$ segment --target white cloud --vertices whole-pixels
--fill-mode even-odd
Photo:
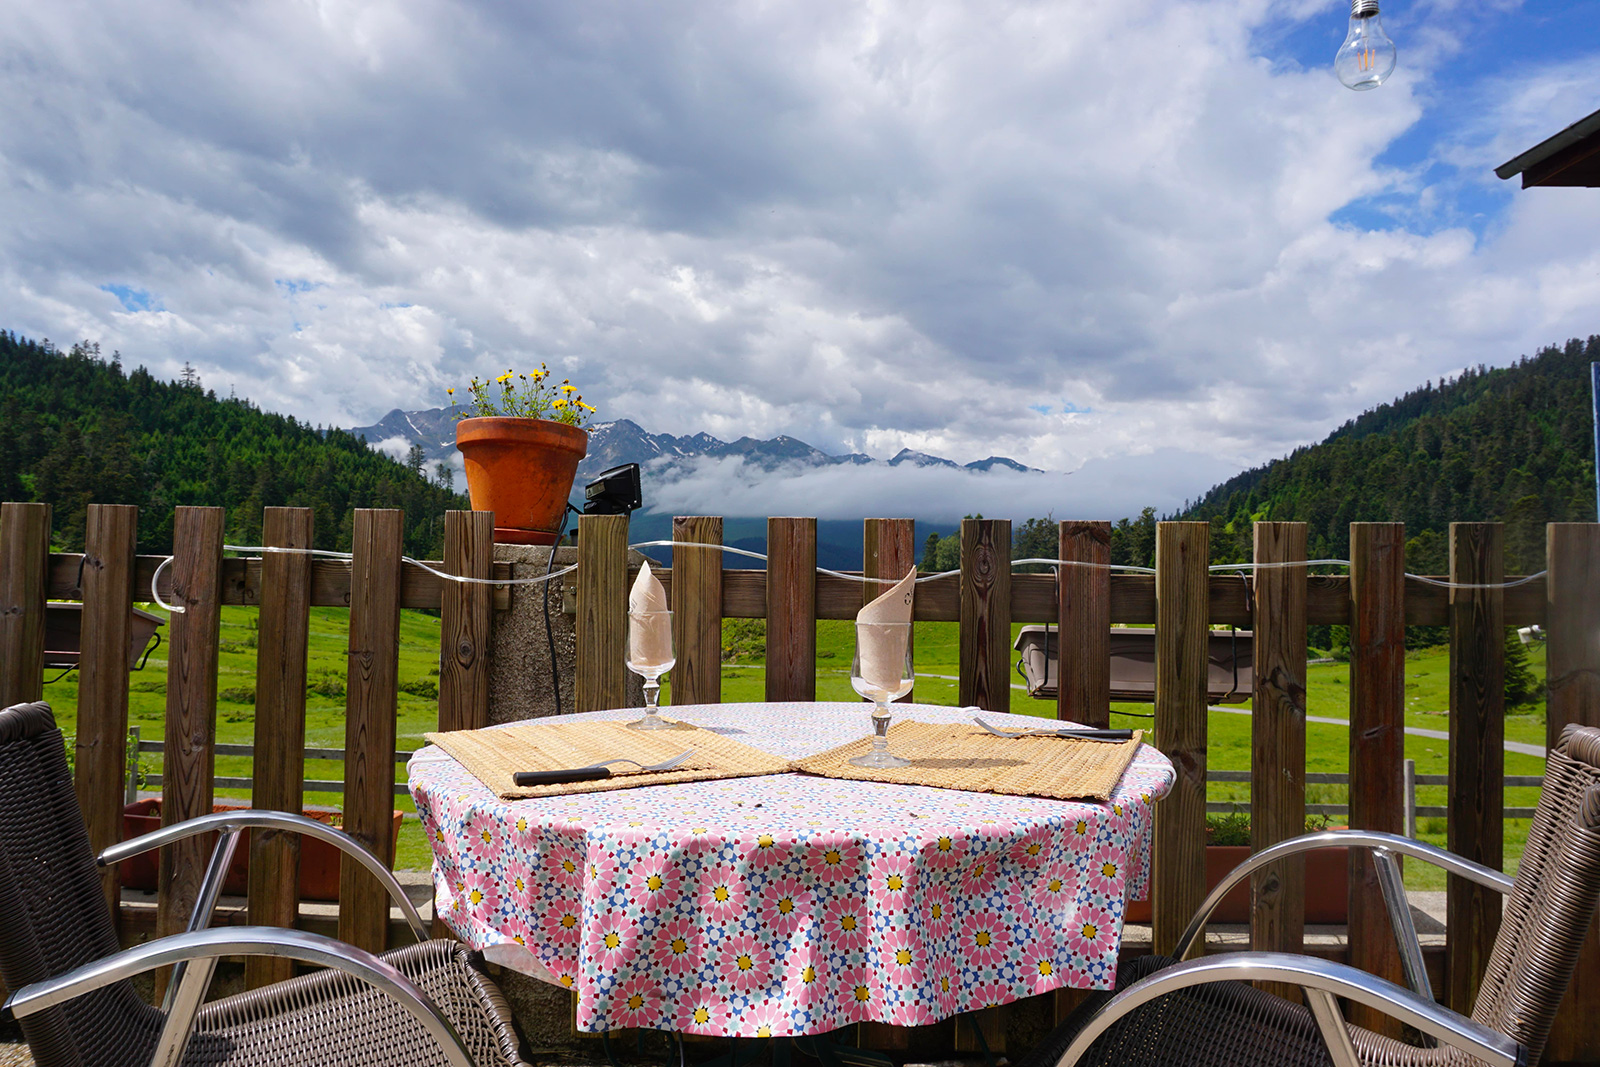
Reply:
[[[412,446],[411,440],[403,436],[395,436],[376,442],[367,442],[374,450],[388,455],[397,460],[402,461],[406,459]]]
[[[322,423],[368,424],[392,407],[431,407],[470,376],[546,359],[602,409],[660,432],[797,436],[829,451],[915,448],[966,461],[997,453],[1056,470],[1118,468],[1107,514],[1200,494],[1215,478],[1270,458],[1431,377],[1597,330],[1596,197],[1551,190],[1512,197],[1486,171],[1586,111],[1600,91],[1592,54],[1548,67],[1501,68],[1475,84],[1476,116],[1435,135],[1424,163],[1384,164],[1382,154],[1442,106],[1435,75],[1471,52],[1451,3],[1419,4],[1409,12],[1400,73],[1379,92],[1355,94],[1271,43],[1306,23],[1341,33],[1335,4],[1134,0],[1118,4],[531,4],[479,9],[422,0],[379,7],[340,2],[200,6],[157,0],[132,10],[80,2],[12,8],[0,52],[0,326],[62,342],[88,337],[168,376],[193,361],[207,384]],[[1394,225],[1367,230],[1339,213],[1366,196],[1388,197]],[[825,501],[854,492],[807,474],[789,492]],[[1463,195],[1499,205],[1489,225],[1454,218]],[[106,285],[149,293],[149,307],[129,309]],[[1055,494],[1023,479],[1014,492],[1039,501]],[[954,492],[930,479],[905,492]]]
[[[1237,473],[1236,468],[1205,453],[1161,449],[1150,453],[1093,460],[1074,473],[1020,472],[999,468],[987,472],[932,466],[844,465],[817,467],[787,466],[773,472],[734,456],[700,459],[665,476],[658,468],[644,472],[647,511],[664,514],[806,515],[824,519],[858,519],[864,516],[900,516],[938,522],[955,522],[968,513],[1018,521],[1052,513],[1059,517],[1116,519],[1127,515],[1128,485],[1139,485],[1143,504],[1168,514],[1196,495],[1194,475],[1206,486]]]

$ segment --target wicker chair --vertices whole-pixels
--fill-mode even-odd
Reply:
[[[1227,889],[1266,864],[1312,847],[1339,845],[1371,848],[1410,989],[1343,965],[1305,956],[1260,952],[1225,953],[1182,963],[1164,957],[1144,957],[1119,976],[1118,992],[1087,1001],[1018,1067],[1129,1064],[1233,1067],[1303,1065],[1348,1067],[1437,1067],[1482,1063],[1508,1067],[1538,1062],[1600,894],[1600,729],[1568,726],[1548,758],[1543,793],[1515,879],[1404,837],[1365,831],[1324,831],[1280,843],[1253,856],[1210,894],[1174,952],[1180,960]],[[1412,856],[1508,895],[1503,920],[1470,1020],[1436,1003],[1432,997],[1395,856]],[[1344,1023],[1336,1001],[1341,997],[1377,1008],[1437,1042],[1437,1048],[1407,1044]],[[1250,979],[1301,985],[1307,1008],[1244,984]]]
[[[181,823],[109,849],[98,859],[101,866],[197,832],[221,831],[188,932],[120,950],[65,758],[63,737],[47,705],[37,702],[0,710],[0,976],[13,992],[5,1009],[18,1020],[39,1067],[78,1065],[255,1065],[283,1067],[301,1063],[520,1067],[522,1062],[508,1007],[498,989],[473,966],[474,956],[460,943],[424,940],[427,930],[390,872],[351,838],[311,819],[279,812],[220,813]],[[396,898],[421,943],[377,956],[324,936],[269,927],[207,928],[238,831],[248,826],[299,831],[336,844],[372,870]],[[330,968],[261,989],[201,1005],[218,958],[242,954],[278,955]],[[167,963],[176,965],[162,1009],[145,1004],[130,985],[131,976]]]

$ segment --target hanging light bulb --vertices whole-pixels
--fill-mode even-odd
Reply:
[[[1352,0],[1349,31],[1346,39],[1336,54],[1334,68],[1339,80],[1348,88],[1359,91],[1377,88],[1392,72],[1396,63],[1396,48],[1381,26],[1378,0]]]

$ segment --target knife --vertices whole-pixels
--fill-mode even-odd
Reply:
[[[585,768],[514,772],[513,777],[514,784],[520,787],[559,783],[601,780],[610,778],[613,772],[607,767],[589,767]]]
[[[1062,738],[1076,738],[1096,740],[1131,740],[1134,732],[1132,729],[1091,729],[1087,730],[1063,730],[1053,731],[1053,735]]]

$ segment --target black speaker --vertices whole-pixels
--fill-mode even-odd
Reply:
[[[606,470],[585,486],[585,502],[583,513],[599,515],[616,514],[628,514],[642,506],[640,468],[638,463],[629,463]]]

